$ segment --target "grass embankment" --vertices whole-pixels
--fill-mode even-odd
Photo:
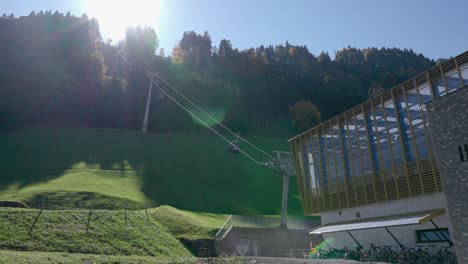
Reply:
[[[31,264],[35,263],[39,264],[46,263],[60,263],[64,264],[87,263],[124,263],[131,264],[136,263],[140,264],[142,263],[173,264],[197,263],[197,259],[192,257],[186,258],[173,258],[169,259],[156,257],[142,256],[126,256],[104,255],[71,253],[53,252],[33,252],[11,251],[0,251],[0,263]]]
[[[118,130],[100,129],[32,129],[13,132],[0,132],[0,200],[20,200],[36,207],[42,205],[42,196],[46,207],[88,207],[92,200],[94,208],[107,208],[144,207],[148,200],[153,206],[165,204],[190,211],[235,214],[259,215],[280,213],[282,182],[281,177],[267,169],[259,166],[241,154],[232,154],[227,151],[227,144],[215,136],[189,134],[160,135]],[[250,136],[250,140],[269,152],[276,149],[288,150],[287,138]],[[296,181],[291,180],[290,191],[289,213],[294,214],[302,214]],[[255,158],[262,160],[260,154],[246,148]]]
[[[149,223],[143,211],[127,211],[127,225],[124,211],[92,211],[88,233],[86,230],[89,212],[84,210],[43,211],[32,232],[28,233],[39,210],[23,209],[1,209],[0,214],[0,248],[12,250],[28,251],[60,252],[117,255],[138,255],[172,257],[187,257],[192,255],[162,224],[154,220]]]
[[[149,216],[165,226],[170,233],[175,237],[195,240],[196,239],[213,239],[216,233],[221,227],[227,219],[228,215],[205,213],[197,213],[181,210],[168,206],[162,206],[157,208],[148,210]]]
[[[92,254],[156,256],[161,257],[188,257],[192,256],[179,239],[187,239],[191,240],[212,238],[227,218],[227,215],[219,215],[200,213],[194,213],[180,210],[167,206],[164,206],[148,210],[149,222],[144,210],[132,211],[127,211],[127,222],[125,218],[125,210],[98,210],[92,211],[88,232],[86,231],[88,222],[89,210],[44,210],[40,216],[34,228],[29,235],[29,231],[39,211],[34,209],[22,209],[6,208],[0,209],[0,249],[27,251],[60,252]]]

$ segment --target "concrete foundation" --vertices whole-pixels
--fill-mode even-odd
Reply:
[[[306,229],[295,229],[293,230],[258,228],[232,227],[228,234],[223,239],[218,246],[216,250],[218,255],[233,255],[254,256],[277,257],[286,257],[303,258],[304,254],[308,254],[310,242],[311,242],[315,245],[320,242],[319,238],[308,235],[307,236]]]

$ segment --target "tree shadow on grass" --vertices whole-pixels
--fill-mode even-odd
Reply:
[[[38,183],[46,182],[61,176],[68,170],[96,169],[121,171],[132,170],[133,165],[126,161],[128,148],[121,143],[126,141],[126,135],[133,133],[123,131],[112,132],[112,130],[86,129],[31,129],[5,133],[0,133],[0,191],[4,190],[14,184],[19,188]]]
[[[94,169],[120,171],[136,170],[141,184],[141,190],[153,205],[170,205],[180,209],[202,212],[237,214],[278,214],[280,209],[282,182],[281,177],[254,163],[242,155],[234,155],[226,151],[226,145],[216,137],[204,135],[163,135],[147,134],[131,131],[100,129],[44,129],[39,130],[26,130],[13,133],[2,133],[0,137],[0,193],[13,184],[22,187],[44,182],[60,177],[68,170],[78,167],[77,169]],[[295,199],[290,205],[290,213],[302,214],[300,203]],[[291,181],[291,195],[297,194],[295,181]],[[116,192],[115,197],[121,195]],[[86,192],[86,186],[82,187]]]

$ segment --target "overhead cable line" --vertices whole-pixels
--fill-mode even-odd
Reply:
[[[237,134],[235,133],[209,114],[181,93],[175,88],[167,82],[160,76],[158,74],[157,78],[158,78],[163,82],[170,88],[173,90],[183,98],[204,114],[214,121],[219,125],[232,134],[236,136],[249,145],[262,153],[267,156],[274,159],[274,157],[264,151],[248,141]]]
[[[151,86],[154,82],[154,76],[160,80],[184,99],[204,114],[214,121],[223,128],[243,141],[249,145],[270,158],[275,159],[275,158],[256,146],[232,131],[217,120],[185,96],[180,92],[161,77],[159,73],[158,74],[153,72],[149,71],[151,73],[152,77],[150,81]],[[230,144],[233,143],[230,141],[196,115],[170,95],[164,90],[161,87],[158,83],[154,83],[159,89],[161,91],[183,109],[202,123],[206,127],[212,131],[217,135]],[[241,153],[245,155],[253,161],[258,165],[263,166],[264,164],[258,161],[250,155],[243,150],[237,147]],[[128,55],[123,49],[117,53],[129,66],[133,65],[124,57]]]
[[[194,117],[199,121],[205,126],[224,140],[229,143],[231,142],[227,139],[217,131],[211,127],[205,122],[200,118],[193,113],[179,102],[174,98],[168,94],[165,90],[159,87],[159,90],[162,92],[172,100],[179,106],[187,112]],[[239,147],[239,151],[245,155],[258,165],[262,166],[263,164],[244,151],[240,148]]]
[[[128,56],[126,52],[122,49],[118,52],[118,56],[119,54],[121,58],[130,66],[132,66],[132,64],[124,57],[127,56]]]

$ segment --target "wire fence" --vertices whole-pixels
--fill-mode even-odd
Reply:
[[[55,210],[78,210],[85,211],[87,215],[86,228],[88,232],[95,211],[104,210],[118,210],[122,211],[122,215],[127,225],[128,217],[128,211],[144,210],[148,223],[150,223],[150,218],[148,214],[148,209],[158,206],[151,201],[139,202],[123,199],[117,200],[113,197],[112,199],[105,197],[96,197],[95,194],[85,192],[76,194],[64,193],[62,195],[59,193],[37,195],[19,202],[14,199],[0,201],[0,207],[35,209],[36,215],[30,226],[29,233],[33,232],[36,224],[44,210],[46,211]],[[234,227],[257,228],[280,228],[280,216],[255,216],[231,215],[215,236],[215,241],[220,241],[228,232],[230,228]],[[311,217],[288,216],[288,229],[309,229],[315,226],[319,225],[319,220]]]
[[[82,209],[86,210],[90,209],[97,210],[139,210],[158,206],[154,202],[148,199],[142,201],[138,201],[117,197],[111,197],[89,192],[78,192],[74,193],[58,191],[50,194],[43,194],[30,196],[26,198],[19,198],[14,195],[7,195],[2,199],[0,199],[0,207],[27,208],[50,210],[78,210]]]
[[[73,195],[68,194],[58,195],[55,192],[53,196],[45,194],[34,196],[23,201],[16,201],[13,199],[0,201],[0,208],[16,208],[26,210],[33,213],[34,217],[31,221],[28,228],[28,233],[31,234],[34,230],[44,211],[49,211],[60,210],[66,213],[72,211],[80,211],[86,213],[86,221],[82,223],[86,226],[86,232],[88,232],[92,223],[94,215],[99,214],[105,210],[119,211],[125,225],[129,224],[131,211],[143,211],[147,222],[151,223],[150,215],[148,213],[148,209],[155,207],[151,201],[143,202],[138,202],[124,199],[116,200],[115,198],[97,197],[94,196],[90,193],[84,193]]]

